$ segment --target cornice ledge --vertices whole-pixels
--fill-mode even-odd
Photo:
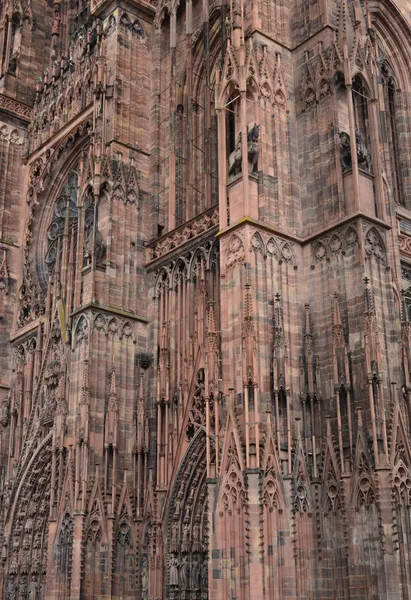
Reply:
[[[3,110],[7,113],[9,113],[28,123],[31,121],[32,115],[32,107],[12,98],[0,93],[0,111]]]
[[[357,213],[350,215],[339,220],[315,233],[304,236],[300,236],[296,234],[291,234],[273,226],[268,225],[265,223],[246,216],[239,221],[229,226],[222,230],[219,230],[216,237],[221,237],[245,225],[251,225],[262,229],[268,232],[289,240],[301,245],[304,245],[311,242],[327,233],[334,231],[342,226],[359,219],[367,220],[388,230],[392,229],[391,225],[376,217],[368,215],[360,211],[357,212]]]
[[[86,312],[90,310],[96,310],[114,315],[132,320],[144,323],[148,323],[149,321],[146,317],[127,311],[113,307],[101,305],[95,302],[92,302],[80,307],[71,313],[70,316],[72,318]]]

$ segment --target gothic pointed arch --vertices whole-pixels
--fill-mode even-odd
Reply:
[[[219,487],[216,505],[217,514],[215,527],[222,542],[221,554],[227,558],[223,566],[223,576],[235,592],[235,596],[243,600],[245,596],[245,591],[241,585],[245,572],[247,545],[248,500],[244,480],[244,462],[242,446],[233,410],[230,406],[227,417],[225,437],[221,460]],[[219,593],[223,593],[221,588]]]
[[[204,361],[203,352],[199,349],[195,368],[194,366],[193,376],[188,397],[189,401],[186,409],[185,424],[182,426],[185,427],[185,435],[187,440],[191,441],[197,432],[201,427],[205,428],[206,424],[206,401]],[[211,409],[213,413],[214,408],[212,405]]]
[[[263,536],[264,552],[264,571],[269,597],[280,598],[285,584],[283,574],[280,565],[284,563],[288,550],[289,542],[284,535],[284,529],[286,529],[286,501],[283,486],[282,476],[278,458],[278,453],[270,430],[266,444],[262,464],[263,473],[262,482],[262,523],[260,536]]]
[[[137,567],[139,556],[137,541],[137,533],[134,518],[134,513],[127,482],[128,481],[124,481],[116,511],[116,524],[114,532],[115,537],[114,542],[115,553],[112,578],[112,592],[116,597],[127,598],[135,598],[138,589],[137,582]]]
[[[313,507],[313,502],[309,475],[307,461],[301,438],[299,437],[296,448],[293,471],[293,513],[301,515],[306,515],[311,514]]]
[[[91,600],[102,595],[106,594],[109,587],[109,577],[108,566],[109,548],[107,526],[105,515],[105,510],[98,477],[98,472],[96,472],[93,488],[88,502],[87,517],[84,524],[83,547],[84,573],[81,584],[81,600]]]
[[[208,544],[209,534],[208,511],[208,493],[206,477],[207,470],[206,443],[206,435],[203,427],[196,432],[187,450],[174,480],[170,495],[166,517],[167,536],[166,547],[166,596],[175,600],[186,598],[190,592],[190,597],[200,600],[208,598]]]
[[[71,591],[71,584],[74,524],[73,515],[73,499],[71,486],[68,482],[69,477],[66,477],[66,482],[63,488],[61,500],[61,517],[55,544],[55,557],[57,581],[58,595],[62,600],[69,599]]]
[[[282,512],[286,506],[286,501],[282,481],[281,469],[279,463],[278,454],[273,437],[270,431],[266,445],[262,467],[264,472],[263,489],[263,503],[271,513],[276,510]]]
[[[375,504],[376,498],[376,494],[375,483],[372,474],[372,461],[362,426],[358,428],[356,450],[354,460],[354,476],[352,479],[351,491],[353,504],[358,508],[362,506],[369,506]]]
[[[323,488],[322,495],[322,507],[326,514],[335,513],[343,509],[343,492],[341,484],[341,479],[340,468],[334,446],[331,439],[327,439],[326,447],[322,471]]]
[[[10,545],[7,562],[7,576],[4,582],[5,594],[14,591],[17,598],[17,590],[27,593],[30,588],[38,590],[40,599],[45,600],[45,593],[47,565],[48,537],[48,519],[50,508],[51,482],[51,450],[52,434],[50,433],[32,457],[14,490],[12,484],[5,495],[5,533],[7,533]]]
[[[348,556],[348,544],[347,531],[348,525],[346,517],[344,491],[338,454],[329,428],[327,432],[327,438],[322,469],[322,487],[320,505],[322,536],[321,548],[319,550],[322,558],[331,562],[333,570],[337,570],[342,561],[346,561]],[[345,586],[344,579],[337,572],[332,582],[334,597],[344,597],[344,590]]]

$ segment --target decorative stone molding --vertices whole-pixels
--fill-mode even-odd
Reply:
[[[13,114],[27,122],[31,121],[32,115],[32,108],[29,106],[8,97],[0,93],[0,109]]]
[[[194,253],[190,247],[185,247],[183,252],[174,257],[169,257],[169,261],[165,262],[154,272],[156,284],[155,286],[158,293],[162,285],[166,285],[173,286],[178,279],[182,277],[189,280],[200,275],[199,270],[200,269],[199,262],[201,258],[204,262],[204,266],[207,271],[218,263],[219,259],[219,244],[213,239],[207,239],[200,245],[196,245]]]
[[[399,245],[400,253],[407,256],[411,258],[411,236],[407,235],[402,230],[399,236]]]
[[[213,207],[189,222],[167,234],[151,244],[149,249],[150,253],[150,262],[160,258],[172,251],[184,246],[189,241],[214,228],[217,228],[219,223],[218,207]]]
[[[295,262],[294,247],[294,243],[288,240],[283,239],[278,236],[274,235],[262,230],[258,230],[251,229],[251,240],[250,251],[261,253],[265,257],[275,257],[279,263],[285,262],[283,263],[294,264]]]
[[[374,257],[377,262],[386,263],[386,252],[385,233],[384,229],[367,221],[363,221],[362,224],[364,235],[365,254],[367,259]]]
[[[406,282],[411,282],[411,265],[404,263],[401,260],[401,273],[402,279],[408,281]]]
[[[359,245],[358,234],[355,224],[351,224],[337,229],[323,237],[312,242],[311,241],[312,259],[312,264],[318,262],[329,261],[331,257],[345,255],[348,250]]]
[[[17,129],[13,128],[1,121],[0,122],[0,141],[5,141],[16,146],[23,146],[24,142],[24,139],[21,134]]]
[[[229,240],[228,244],[226,248],[226,256],[225,263],[228,268],[234,267],[237,263],[242,264],[245,259],[245,252],[243,240],[237,234],[232,234]]]
[[[121,339],[124,337],[128,338],[134,335],[134,326],[133,321],[113,314],[93,309],[84,314],[79,315],[75,321],[73,327],[73,344],[77,346],[87,340],[90,331],[102,332],[107,336],[117,336]]]

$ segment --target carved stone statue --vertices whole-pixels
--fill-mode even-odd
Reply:
[[[190,527],[188,523],[185,523],[183,526],[183,534],[182,538],[183,548],[186,547],[184,548],[188,549],[188,547]]]
[[[180,570],[180,583],[182,590],[186,590],[189,589],[190,583],[190,567],[189,558],[187,554],[183,559]]]
[[[200,526],[198,521],[196,521],[193,527],[193,540],[194,542],[198,542],[200,538]]]
[[[9,396],[7,396],[2,402],[1,408],[0,411],[0,422],[5,428],[8,424],[9,414]]]
[[[228,177],[233,177],[240,173],[242,169],[242,133],[240,132],[237,138],[237,144],[234,150],[230,153],[228,161]]]
[[[148,559],[144,558],[142,563],[141,574],[142,598],[145,599],[148,597],[148,571],[147,560]]]
[[[11,45],[10,60],[8,69],[10,73],[15,75],[17,68],[17,64],[20,54],[21,44],[22,38],[21,23],[21,19],[19,15],[15,15],[14,20],[12,27],[12,38]]]
[[[8,582],[7,587],[7,591],[6,600],[16,600],[17,596],[16,595],[16,586],[15,582],[14,577],[15,576],[11,575]]]
[[[250,173],[257,173],[258,168],[259,146],[259,125],[254,125],[247,133],[247,154],[249,169]],[[242,134],[241,131],[238,135],[236,148],[231,152],[228,161],[228,177],[234,177],[242,171]]]
[[[192,578],[192,589],[196,590],[200,589],[201,583],[201,565],[199,560],[199,556],[195,553],[193,557],[192,570],[191,576]]]
[[[207,557],[205,557],[202,564],[201,575],[201,589],[203,590],[207,590],[208,588],[208,561]]]
[[[170,560],[170,586],[174,586],[178,587],[179,585],[179,559],[174,555],[173,554]]]
[[[237,0],[233,0],[232,9],[232,23],[233,29],[236,28],[241,28],[241,8],[240,4]]]
[[[342,167],[343,173],[352,169],[352,161],[350,139],[350,135],[346,132],[339,132],[340,142],[340,151]]]
[[[356,127],[356,134],[355,132],[356,142],[357,157],[358,163],[358,167],[363,170],[369,172],[371,171],[371,156],[370,152],[368,148],[364,142],[363,136],[360,130]]]
[[[255,125],[247,134],[247,147],[248,157],[249,169],[251,173],[257,173],[258,168],[259,146],[258,140],[259,138],[259,125]]]
[[[19,587],[19,600],[26,600],[27,598],[28,589],[27,576],[23,575],[20,582]]]
[[[97,229],[95,237],[95,249],[96,265],[102,265],[105,263],[106,255],[106,246],[102,238],[101,234]]]
[[[30,583],[29,598],[31,600],[37,600],[38,598],[38,584],[35,580]]]

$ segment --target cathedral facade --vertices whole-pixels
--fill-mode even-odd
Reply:
[[[411,1],[407,0],[4,0],[0,9],[0,596],[6,600],[252,600],[411,599]]]

